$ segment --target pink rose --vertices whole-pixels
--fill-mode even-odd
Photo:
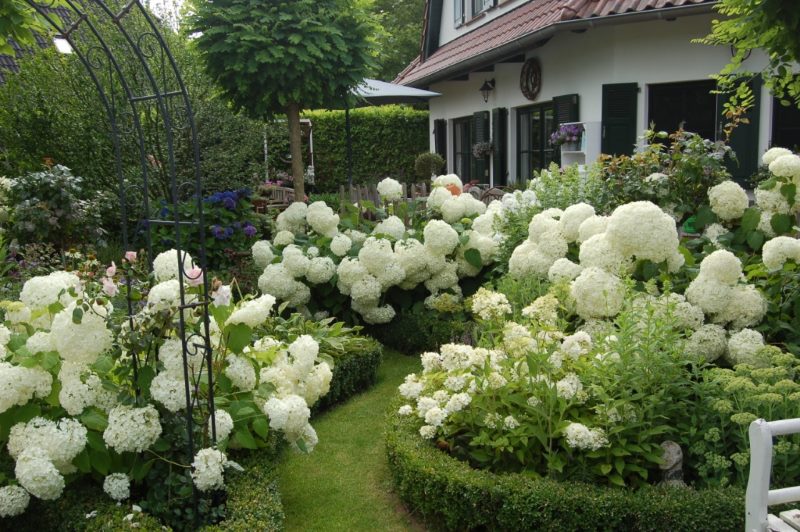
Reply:
[[[111,266],[106,269],[106,276],[110,278],[114,276],[116,273],[116,266],[114,261],[112,261]]]
[[[131,263],[135,262],[137,259],[137,253],[134,251],[127,251],[124,256],[125,260]]]
[[[114,297],[118,292],[118,286],[114,283],[112,279],[106,277],[102,279],[103,292],[110,297]]]
[[[203,273],[202,269],[197,266],[195,266],[186,272],[187,282],[190,286],[197,287],[203,283]]]

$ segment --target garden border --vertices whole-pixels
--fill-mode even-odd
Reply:
[[[414,419],[397,415],[397,408],[403,403],[398,397],[387,417],[386,442],[389,465],[397,492],[406,505],[434,530],[578,530],[697,531],[710,524],[717,530],[741,530],[744,525],[744,491],[738,488],[720,488],[697,490],[686,488],[645,487],[635,491],[601,487],[579,482],[562,482],[516,474],[498,474],[473,469],[467,464],[439,450],[417,434]]]

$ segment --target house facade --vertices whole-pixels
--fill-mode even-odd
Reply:
[[[731,50],[691,42],[708,34],[715,15],[711,0],[427,0],[421,54],[394,81],[443,94],[430,101],[431,149],[446,158],[448,170],[468,180],[502,186],[531,177],[533,172],[554,162],[591,164],[600,153],[629,154],[641,144],[640,135],[653,123],[657,130],[675,131],[680,125],[709,139],[720,138],[721,106],[711,75],[719,71],[731,58]],[[731,142],[740,162],[731,169],[736,178],[744,178],[756,171],[760,154],[773,145],[795,148],[800,144],[800,110],[781,106],[761,85],[753,82],[756,104],[749,114],[750,123],[736,129]],[[548,139],[559,124],[579,122],[586,128],[580,145],[563,154]],[[754,50],[744,64],[748,70],[757,71],[767,63],[764,54]],[[476,143],[490,141],[495,148],[491,156],[476,158],[471,151]]]

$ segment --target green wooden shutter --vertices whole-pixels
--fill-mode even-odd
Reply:
[[[633,153],[636,140],[636,117],[638,93],[638,83],[625,83],[623,84],[611,84],[602,86],[602,132],[601,149],[602,153],[613,155],[629,155]]]
[[[494,186],[503,186],[507,185],[508,177],[508,161],[507,124],[508,110],[505,108],[496,108],[492,110],[492,140],[494,144],[494,153],[492,157],[494,182]]]
[[[478,111],[473,114],[473,122],[471,130],[472,134],[472,141],[470,145],[470,154],[475,143],[489,141],[489,111]],[[488,171],[487,158],[476,158],[472,155],[473,169],[471,179],[481,183],[488,183]]]
[[[580,120],[579,115],[579,94],[569,94],[571,95],[558,96],[553,98],[554,112],[557,125],[558,124],[577,122]]]
[[[749,120],[749,124],[741,124],[732,133],[729,145],[736,154],[736,160],[727,160],[726,165],[733,178],[740,183],[746,183],[749,177],[757,171],[759,164],[758,138],[759,130],[761,83],[761,77],[756,77],[748,83],[755,98],[754,106],[743,116]],[[726,95],[720,94],[716,98],[717,116],[717,140],[723,140],[722,128],[726,120],[722,113]]]
[[[434,127],[433,131],[434,137],[434,149],[435,153],[439,154],[443,159],[447,160],[447,124],[445,119],[436,119],[434,122]]]

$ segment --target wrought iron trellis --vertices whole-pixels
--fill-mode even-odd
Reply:
[[[109,132],[114,149],[116,170],[119,187],[122,242],[125,249],[130,251],[132,244],[128,223],[130,213],[139,213],[139,231],[143,237],[150,265],[153,261],[152,226],[168,225],[174,233],[180,297],[178,315],[178,332],[182,346],[189,463],[195,455],[194,423],[209,423],[212,443],[216,441],[209,313],[209,285],[206,270],[205,232],[197,134],[191,103],[176,61],[156,21],[138,0],[63,0],[68,16],[54,16],[53,1],[25,0],[71,47],[95,86],[109,120]],[[173,220],[153,219],[149,200],[153,174],[161,174],[173,215]],[[193,236],[202,279],[200,297],[188,297],[186,291],[192,275],[183,266]],[[176,146],[179,140],[188,140],[190,173],[184,182],[179,178]],[[129,142],[133,143],[138,162],[135,179],[130,179],[123,158],[123,147]],[[152,347],[142,359],[132,355],[134,387],[139,398],[138,375],[142,365],[154,362],[157,354]],[[202,411],[199,390],[204,375],[208,386],[207,397],[208,417],[199,421],[195,420],[194,411]],[[200,311],[202,328],[198,334],[187,327],[187,313]],[[183,219],[179,205],[183,200],[195,201],[196,210],[190,219]],[[129,324],[133,328],[136,305],[129,292],[127,303]],[[198,513],[198,492],[192,483],[194,492],[195,520]],[[200,357],[199,372],[190,371],[190,365]]]

